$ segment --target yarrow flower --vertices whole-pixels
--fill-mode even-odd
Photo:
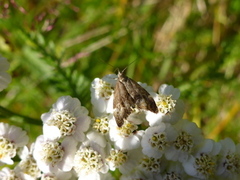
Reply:
[[[142,176],[148,179],[160,180],[162,179],[161,172],[166,168],[164,168],[165,166],[161,158],[156,158],[145,156],[144,155],[140,161],[139,160],[139,164],[136,168],[135,171],[141,172]]]
[[[10,168],[6,167],[4,167],[4,168],[0,170],[0,179],[3,180],[22,180],[23,178],[24,177],[20,177],[22,176],[15,171],[16,170],[11,170]]]
[[[8,164],[12,164],[14,163],[12,159],[14,156],[15,158],[18,148],[22,147],[27,144],[29,139],[25,131],[24,131],[20,128],[15,126],[11,126],[5,123],[0,123],[0,162]]]
[[[123,174],[127,174],[131,172],[139,163],[140,159],[144,156],[143,155],[140,148],[132,150],[126,151],[111,148],[109,155],[106,159],[108,164],[111,171],[113,171],[118,168],[121,173]]]
[[[110,129],[109,133],[110,139],[114,144],[116,147],[122,150],[129,150],[138,148],[140,145],[141,137],[143,133],[143,131],[142,130],[138,130],[138,126],[128,121],[125,121],[125,122],[121,128],[117,126],[116,122],[112,119],[109,123],[110,125]]]
[[[102,134],[103,135],[105,135],[109,133],[109,121],[112,117],[109,116],[111,115],[102,115],[104,116],[98,117],[93,118],[93,123],[92,128],[96,131]]]
[[[110,154],[108,158],[107,159],[108,162],[111,170],[115,170],[116,168],[117,167],[118,167],[125,163],[127,159],[127,157],[126,153],[125,153],[121,150],[112,149],[110,152]]]
[[[67,96],[60,97],[49,112],[42,114],[41,118],[43,122],[43,134],[38,137],[31,147],[30,150],[25,146],[28,140],[26,133],[19,128],[2,123],[0,123],[0,165],[4,164],[14,164],[12,158],[21,160],[16,165],[14,169],[4,168],[0,169],[0,179],[33,180],[41,178],[41,180],[68,180],[72,179],[87,180],[113,180],[114,178],[122,180],[135,180],[139,179],[160,180],[172,180],[215,179],[220,180],[231,179],[236,180],[240,179],[240,144],[236,144],[229,138],[216,142],[209,139],[205,139],[201,130],[196,124],[185,119],[182,119],[184,111],[184,106],[180,98],[180,91],[172,86],[164,84],[159,87],[158,93],[155,93],[151,87],[144,83],[138,82],[152,96],[156,103],[159,112],[155,114],[149,111],[136,108],[131,108],[131,114],[125,119],[121,120],[125,122],[119,128],[112,113],[119,108],[113,109],[114,88],[117,80],[117,75],[107,75],[101,79],[95,78],[91,85],[91,99],[93,110],[90,117],[87,109],[83,107],[78,99]],[[20,158],[14,158],[17,154]]]
[[[53,173],[51,172],[47,173],[43,173],[41,176],[41,180],[70,180],[72,178],[72,174],[71,170],[70,172],[64,172],[59,170],[58,172]]]
[[[202,145],[194,155],[190,157],[187,161],[183,162],[183,166],[185,170],[186,173],[191,176],[201,179],[206,179],[213,178],[216,172],[217,166],[217,156],[219,153],[221,149],[221,144],[209,139],[206,139],[202,144]]]
[[[162,175],[162,179],[165,180],[182,180],[180,179],[186,180],[190,180],[190,179],[187,174],[186,174],[182,165],[181,162],[175,161],[177,162],[171,161],[164,161],[164,165],[163,169],[164,169],[161,174]]]
[[[33,154],[33,156],[35,159],[40,170],[46,173],[52,172],[53,173],[58,173],[58,171],[64,171],[66,172],[71,170],[73,165],[73,158],[76,151],[76,146],[77,144],[75,140],[71,137],[67,137],[61,142],[59,142],[55,140],[51,140],[47,139],[42,135],[37,138],[37,139],[35,143]]]
[[[172,144],[169,148],[165,155],[168,160],[178,161],[183,162],[187,160],[197,149],[197,144],[199,144],[203,142],[204,138],[201,131],[197,126],[196,124],[187,120],[180,120],[173,126],[175,129],[177,134]]]
[[[149,123],[150,126],[154,126],[161,122],[166,122],[174,124],[175,123],[180,119],[182,118],[184,111],[184,106],[181,100],[179,100],[180,92],[178,89],[173,87],[173,86],[165,84],[164,84],[159,87],[158,94],[156,93],[151,93],[151,94],[155,100],[157,106],[159,111],[160,112],[156,114],[152,112],[147,111],[146,119]]]
[[[93,111],[95,115],[95,116],[99,116],[103,113],[112,113],[113,109],[113,95],[114,91],[113,88],[115,87],[117,76],[112,74],[108,75],[107,75],[101,79],[97,78],[94,79],[91,86],[91,100],[93,107]]]
[[[219,142],[222,146],[222,148],[220,152],[220,156],[217,169],[217,176],[218,174],[220,178],[221,177],[225,179],[239,179],[240,173],[240,144],[239,144],[236,146],[233,141],[229,138],[225,138],[227,139],[222,140]]]
[[[6,88],[11,81],[11,76],[7,73],[6,72],[9,68],[10,64],[9,63],[5,58],[0,55],[0,91],[1,91]]]
[[[16,171],[24,178],[22,179],[27,179],[27,180],[39,178],[41,176],[41,172],[37,165],[36,161],[33,157],[32,153],[33,153],[34,144],[32,144],[31,147],[30,152],[26,146],[24,146],[22,150],[19,154],[21,160],[17,166],[15,167]]]
[[[148,156],[151,157],[156,158],[160,158],[167,152],[170,147],[171,144],[176,137],[176,131],[173,127],[168,124],[161,123],[159,126],[150,127],[145,130],[145,133],[142,138],[141,144],[143,153]]]
[[[85,107],[81,106],[80,102],[77,98],[73,98],[69,96],[63,96],[59,98],[55,104],[53,104],[53,108],[47,113],[42,114],[41,118],[44,124],[43,127],[43,135],[49,139],[57,139],[68,136],[72,136],[77,141],[83,141],[85,138],[84,132],[88,130],[91,121],[89,116],[88,115],[88,111]]]
[[[108,167],[105,160],[106,157],[104,149],[98,144],[94,142],[88,141],[85,142],[84,141],[75,154],[74,161],[74,165],[73,167],[77,175],[79,180],[81,179],[85,179],[89,180],[93,179],[98,180],[105,176],[104,174],[108,173]]]

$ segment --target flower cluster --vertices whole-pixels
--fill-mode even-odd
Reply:
[[[90,117],[88,110],[82,106],[78,99],[67,96],[60,97],[49,112],[42,114],[41,118],[43,122],[43,134],[39,136],[29,149],[25,146],[28,140],[26,133],[19,128],[2,123],[0,123],[0,163],[5,164],[14,164],[12,159],[16,156],[17,150],[21,149],[18,154],[21,159],[14,169],[4,167],[0,172],[0,179],[51,179],[66,180],[70,179],[99,180],[117,179],[126,180],[142,179],[153,180],[167,180],[222,179],[229,179],[236,180],[240,178],[240,144],[235,144],[231,139],[227,138],[218,142],[204,138],[200,128],[194,123],[182,118],[184,111],[184,103],[179,99],[180,91],[172,86],[164,84],[160,86],[157,93],[150,87],[145,84],[139,83],[155,100],[159,112],[156,114],[152,112],[140,109],[133,112],[128,118],[124,120],[122,127],[118,127],[113,116],[113,104],[114,88],[116,84],[117,75],[107,75],[101,79],[97,78],[92,82],[91,89],[91,101],[93,108],[93,115]]]

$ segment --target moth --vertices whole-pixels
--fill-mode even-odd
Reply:
[[[114,97],[113,104],[114,112],[113,114],[117,123],[118,127],[120,127],[124,124],[124,120],[126,120],[128,116],[132,113],[134,108],[145,110],[148,110],[155,113],[158,113],[158,109],[156,104],[154,100],[148,92],[136,82],[132,79],[124,75],[123,72],[118,72],[118,77],[115,88],[114,93]]]

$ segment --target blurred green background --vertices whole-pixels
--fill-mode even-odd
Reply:
[[[117,73],[116,69],[123,69],[127,67],[127,75],[137,81],[145,82],[152,86],[156,92],[160,84],[166,83],[181,89],[181,97],[186,105],[186,112],[184,117],[197,123],[203,130],[205,136],[217,140],[230,137],[237,143],[240,138],[240,116],[239,112],[240,94],[239,78],[240,64],[240,0],[133,0],[129,1],[125,0],[102,1],[96,0],[20,0],[16,1],[2,0],[0,4],[0,53],[10,61],[11,65],[9,72],[13,79],[11,84],[0,95],[0,105],[6,109],[1,111],[1,121],[20,126],[28,131],[33,141],[41,132],[41,123],[40,118],[41,114],[47,112],[60,96],[69,95],[79,98],[83,105],[91,111],[90,96],[90,84],[93,79],[111,73]]]

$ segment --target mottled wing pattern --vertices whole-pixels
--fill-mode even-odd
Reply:
[[[151,111],[157,114],[158,110],[158,109],[155,102],[148,92],[136,82],[119,72],[117,81],[114,93],[114,99],[113,104],[114,112],[114,116],[116,120],[117,125],[120,127],[123,125],[124,121],[132,112],[133,108],[137,108]]]
[[[132,84],[128,87],[132,88],[130,87],[132,86],[133,91],[132,91],[129,89],[128,91],[130,95],[134,100],[137,108],[152,111],[150,112],[158,113],[158,109],[154,100],[148,92],[136,82],[133,80],[129,78],[128,79],[129,83],[127,84]]]
[[[120,128],[123,125],[124,121],[124,119],[128,119],[127,118],[132,112],[132,106],[134,103],[134,102],[133,98],[129,97],[129,95],[123,83],[118,80],[114,91],[114,98],[113,103],[114,113],[113,113],[117,124]]]

